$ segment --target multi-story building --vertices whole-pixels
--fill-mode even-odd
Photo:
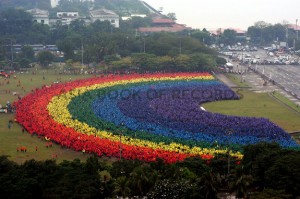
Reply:
[[[105,21],[109,21],[115,28],[119,28],[119,15],[118,15],[114,12],[110,10],[102,9],[97,9],[99,10],[94,10],[90,11],[90,15],[91,21],[92,23],[96,21],[96,20]]]
[[[61,25],[68,25],[74,20],[79,19],[79,13],[77,12],[57,12],[56,17],[57,18],[51,18],[50,21],[50,26],[54,26],[57,22],[60,22]]]
[[[152,19],[152,22],[151,27],[141,27],[137,30],[139,30],[139,32],[144,33],[163,32],[175,32],[188,31],[192,29],[190,27],[186,27],[186,25],[182,24],[178,24],[174,21],[168,18],[163,18],[160,17]]]
[[[27,10],[28,13],[32,15],[33,19],[33,21],[39,23],[49,25],[49,12],[46,10],[34,9],[30,9],[32,10]]]
[[[91,10],[90,12],[90,16],[88,17],[80,17],[78,12],[57,12],[56,17],[49,19],[49,12],[45,10],[35,9],[27,10],[27,12],[32,15],[33,21],[38,23],[45,24],[51,26],[55,26],[58,22],[62,25],[69,25],[72,21],[77,19],[82,20],[83,20],[87,23],[92,23],[96,21],[96,20],[105,21],[109,21],[114,28],[119,28],[119,15],[118,15],[114,12],[110,10],[103,9],[95,10]]]
[[[59,3],[60,0],[50,0],[51,6],[52,8],[56,7]],[[94,2],[94,0],[78,0],[81,2]],[[70,0],[68,1],[72,1],[74,0]]]

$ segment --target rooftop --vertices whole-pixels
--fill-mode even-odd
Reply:
[[[300,30],[300,29],[299,25],[293,24],[288,24],[288,28],[294,30]]]
[[[49,15],[49,12],[47,10],[43,10],[35,8],[36,9],[31,9],[26,11],[30,13],[33,15]]]
[[[178,32],[186,30],[190,30],[192,28],[188,27],[184,26],[185,25],[176,24],[176,25],[169,27],[141,27],[137,30],[140,30],[138,31],[143,33],[150,32]]]
[[[152,21],[152,23],[159,24],[163,23],[166,24],[164,23],[173,24],[176,23],[172,20],[168,18],[154,18]]]
[[[227,29],[232,30],[233,30],[238,34],[245,34],[247,31],[236,28],[226,28],[224,29],[220,28],[215,30],[210,30],[209,32],[214,35],[218,35],[224,32],[224,30],[229,30]]]
[[[114,16],[118,17],[118,15],[114,12],[110,10],[102,9],[96,9],[98,10],[94,10],[90,11],[90,14],[93,16]]]

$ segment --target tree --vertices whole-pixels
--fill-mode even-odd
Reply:
[[[135,168],[130,174],[129,183],[132,191],[132,195],[137,196],[137,195],[142,196],[146,195],[151,188],[153,187],[155,182],[156,182],[158,175],[156,171],[151,168],[148,164],[144,164],[140,166]]]
[[[167,199],[171,198],[174,199],[191,198],[193,198],[189,196],[192,194],[191,191],[193,187],[193,183],[192,185],[188,180],[182,179],[173,180],[171,179],[165,179],[158,181],[155,185],[147,195],[147,198],[154,199],[160,198],[161,199]],[[196,197],[194,198],[198,198],[200,197]]]
[[[29,46],[23,46],[21,49],[21,53],[19,53],[17,57],[17,61],[18,61],[21,67],[28,67],[30,63],[32,63],[34,60],[35,59],[34,54],[33,48]]]
[[[247,165],[248,171],[245,171],[246,174],[248,174],[252,175],[254,179],[253,181],[253,185],[257,187],[261,190],[263,190],[267,185],[266,176],[266,172],[273,164],[280,155],[280,154],[282,150],[278,144],[276,143],[260,143],[253,145],[245,146],[244,150],[243,165]]]
[[[200,41],[208,45],[211,45],[214,41],[213,37],[211,36],[209,32],[204,29],[203,31],[197,30],[193,32],[192,33],[192,37],[195,38]]]
[[[262,28],[261,28],[254,26],[250,26],[249,28],[248,26],[247,35],[251,38],[251,42],[257,45],[258,44],[262,44]]]
[[[255,199],[267,199],[265,198],[272,199],[290,199],[292,196],[289,194],[285,193],[285,191],[284,190],[264,189],[262,192],[256,193],[253,195]]]
[[[49,66],[49,65],[53,60],[54,62],[54,57],[55,59],[54,55],[51,52],[47,51],[42,51],[40,52],[39,52],[37,56],[37,60],[41,65],[45,67]]]
[[[30,60],[26,58],[20,58],[22,59],[18,59],[18,64],[19,62],[20,67],[28,68],[30,66],[31,60]]]
[[[224,30],[224,31],[220,38],[220,43],[222,43],[226,45],[232,45],[236,43],[236,31],[229,29],[228,29]]]
[[[266,171],[265,173],[266,179],[266,186],[269,188],[279,190],[285,190],[286,193],[290,194],[294,197],[295,197],[299,196],[300,184],[300,167],[299,169],[300,161],[300,152],[298,151],[283,151],[282,155],[280,155]]]
[[[72,59],[74,59],[74,51],[75,47],[73,42],[67,39],[65,39],[65,40],[57,42],[57,46],[60,51],[64,52],[64,56],[65,60]]]
[[[286,28],[285,26],[280,24],[275,24],[273,27],[272,24],[262,21],[258,21],[252,26],[248,27],[248,29],[247,33],[250,38],[251,36],[251,40],[254,44],[259,45],[269,44],[278,39],[278,41],[285,41],[286,39]]]
[[[235,168],[233,175],[233,179],[230,183],[229,188],[234,192],[235,192],[237,198],[247,198],[248,196],[248,189],[253,181],[253,177],[251,175],[247,175],[244,170],[244,165],[242,165]]]
[[[210,171],[206,172],[204,172],[196,181],[196,188],[195,192],[199,194],[204,198],[217,199],[218,184],[216,176]]]
[[[121,20],[120,23],[120,28],[121,30],[136,29],[140,27],[149,27],[151,24],[151,18],[149,17],[141,18],[143,17],[133,17],[129,20],[124,20],[126,21]]]
[[[174,61],[175,61],[175,65],[177,69],[177,71],[180,71],[181,68],[183,71],[187,71],[189,69],[190,57],[188,55],[180,54],[182,55],[177,56]]]
[[[176,15],[176,13],[172,12],[170,13],[169,14],[168,12],[167,17],[174,21],[176,21],[177,20]]]
[[[0,34],[12,37],[14,35],[21,33],[27,32],[31,28],[33,24],[32,20],[32,16],[28,13],[23,10],[19,9],[13,9],[11,8],[4,11],[0,12],[0,26],[1,24]]]
[[[265,28],[269,26],[271,26],[271,24],[264,21],[258,21],[254,23],[254,26],[261,29]]]
[[[117,196],[128,197],[130,195],[130,191],[131,191],[128,185],[129,185],[129,183],[126,176],[121,176],[119,177],[114,181],[113,186],[114,187],[113,190],[113,196]]]

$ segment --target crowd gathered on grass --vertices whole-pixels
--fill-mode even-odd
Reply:
[[[291,148],[299,148],[297,144],[287,132],[265,118],[253,118],[229,116],[208,112],[199,108],[200,104],[209,101],[239,99],[235,93],[208,73],[157,73],[149,74],[112,75],[47,86],[36,90],[15,103],[16,110],[16,120],[30,133],[49,138],[63,146],[87,153],[94,153],[101,156],[117,157],[121,156],[126,159],[138,159],[150,162],[160,158],[169,163],[179,161],[192,156],[200,156],[205,159],[211,159],[217,154],[225,154],[229,153],[238,160],[242,158],[242,146],[263,141],[268,142],[278,142],[282,147]],[[149,92],[156,93],[155,96],[150,96]],[[129,96],[130,91],[136,95]]]
[[[57,175],[68,167],[72,173],[75,168],[90,168],[91,161],[96,164],[91,177],[90,170],[86,169],[85,178],[92,177],[94,183],[86,182],[91,191],[100,186],[100,190],[85,192],[78,191],[68,186],[70,191],[66,195],[89,195],[93,197],[112,197],[121,196],[125,197],[144,196],[155,198],[162,195],[174,198],[206,198],[205,194],[211,194],[210,198],[216,198],[221,191],[234,192],[239,197],[255,193],[258,198],[261,193],[263,198],[275,195],[285,198],[294,198],[298,194],[280,174],[278,183],[272,182],[272,173],[282,165],[282,160],[290,162],[286,164],[288,172],[298,172],[294,166],[299,158],[299,147],[289,134],[268,119],[231,116],[208,112],[200,104],[221,100],[238,100],[240,96],[208,73],[157,73],[133,74],[110,74],[71,82],[55,83],[34,89],[27,95],[13,103],[12,107],[15,111],[15,119],[10,124],[17,122],[23,127],[22,132],[28,132],[44,140],[46,148],[52,148],[52,143],[87,154],[94,154],[95,158],[81,164],[78,160],[56,164],[57,154],[52,154],[52,160],[41,162],[30,160],[20,165],[11,162],[4,158],[0,159],[6,166],[0,171],[4,174],[0,181],[6,184],[2,190],[6,197],[14,195],[13,188],[23,183],[20,177],[14,182],[8,180],[13,174],[40,165],[39,173],[49,172],[43,165],[50,165],[54,172],[46,178],[49,182]],[[27,190],[36,189],[40,191],[37,195],[45,194],[49,196],[61,195],[63,188],[45,182],[39,185],[33,182],[42,180],[38,174],[31,175],[26,171],[23,178],[32,182],[21,189],[22,196],[29,199],[34,196]],[[133,177],[140,171],[147,174],[156,174],[150,183],[145,179],[141,179],[145,186],[135,185]],[[98,157],[103,156],[121,160],[116,162],[111,166],[100,166]],[[66,172],[61,178],[56,178],[59,183],[68,183],[77,178],[83,179],[78,173],[73,177]],[[27,145],[20,145],[16,150],[20,153],[27,153]],[[39,152],[40,148],[36,147],[28,150]],[[158,165],[164,164],[165,170],[160,170]],[[240,179],[244,179],[238,186],[234,184]],[[296,188],[300,185],[291,180]],[[197,163],[200,170],[194,170]],[[124,183],[122,190],[117,187]],[[208,187],[207,182],[212,183]],[[169,189],[178,190],[173,192]]]

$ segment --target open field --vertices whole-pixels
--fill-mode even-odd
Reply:
[[[243,96],[241,100],[220,101],[211,103],[206,103],[203,107],[207,110],[212,112],[216,112],[229,115],[245,116],[256,117],[262,117],[269,118],[270,120],[289,132],[296,131],[300,130],[300,115],[291,110],[279,102],[275,100],[266,93],[255,93],[251,91],[243,89],[245,90],[237,90],[238,93]]]
[[[80,152],[76,152],[69,149],[63,149],[58,145],[55,144],[50,148],[45,147],[48,142],[43,139],[36,136],[32,136],[27,133],[22,133],[22,129],[18,124],[14,123],[10,129],[8,127],[8,121],[13,119],[13,114],[8,114],[0,113],[0,155],[6,155],[10,156],[10,159],[19,163],[32,158],[39,160],[42,160],[54,158],[59,162],[66,160],[72,160],[76,158],[84,160],[90,155]],[[293,131],[300,130],[300,116],[295,113],[282,104],[276,101],[267,94],[259,94],[251,92],[247,90],[239,90],[238,92],[243,95],[243,99],[239,100],[218,102],[205,104],[204,106],[207,110],[231,115],[235,115],[261,117],[266,117],[276,123],[287,131]],[[17,95],[11,94],[15,92],[21,96],[21,97],[35,88],[39,88],[57,81],[66,82],[78,79],[91,77],[91,75],[74,75],[60,74],[52,70],[41,70],[39,71],[35,71],[35,75],[31,72],[19,74],[17,72],[15,79],[13,76],[9,79],[0,78],[0,102],[3,106],[8,101],[12,102],[17,100]],[[27,149],[27,152],[17,152],[17,148],[24,145]],[[114,159],[106,159],[110,161],[114,161]]]
[[[300,106],[297,105],[285,97],[281,94],[277,92],[273,92],[272,95],[283,103],[290,107],[296,111],[300,113]]]
[[[66,160],[72,160],[78,158],[84,160],[90,156],[90,155],[78,152],[68,149],[62,149],[59,145],[55,144],[50,148],[46,148],[47,141],[27,133],[22,133],[22,128],[16,123],[14,123],[9,130],[8,125],[8,121],[14,119],[14,115],[10,114],[0,113],[0,155],[6,155],[10,156],[10,159],[16,162],[21,163],[29,159],[44,160],[54,158],[59,162]],[[5,105],[7,101],[13,102],[13,101],[17,100],[17,96],[15,96],[11,93],[16,92],[22,96],[30,92],[35,88],[40,88],[44,85],[49,85],[56,81],[66,82],[77,79],[81,79],[91,77],[91,75],[74,75],[60,74],[52,70],[42,70],[36,71],[34,75],[32,72],[18,73],[15,74],[16,78],[12,77],[8,79],[0,78],[0,104]],[[23,146],[27,148],[27,152],[17,152],[16,148]]]

